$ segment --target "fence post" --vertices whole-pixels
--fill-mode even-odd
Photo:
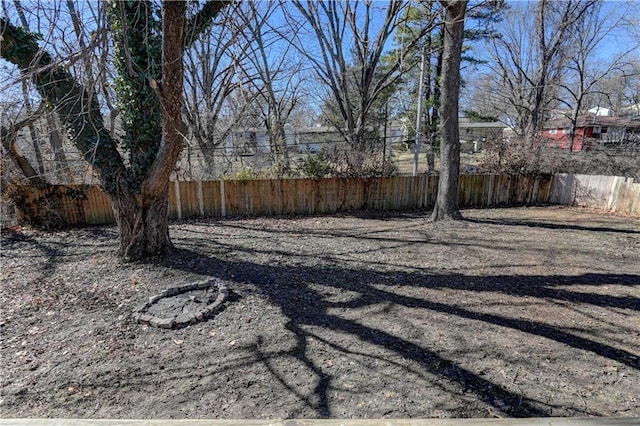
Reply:
[[[180,221],[182,219],[181,198],[180,189],[180,185],[178,180],[174,180],[174,185],[176,197],[175,196],[176,202],[176,210],[178,218]]]
[[[197,198],[199,210],[200,217],[204,217],[204,206],[203,187],[202,182],[203,181],[200,180],[196,181],[197,197]]]
[[[221,204],[221,215],[222,217],[226,217],[226,213],[225,196],[225,190],[224,179],[223,179],[221,181],[220,179],[220,184]]]

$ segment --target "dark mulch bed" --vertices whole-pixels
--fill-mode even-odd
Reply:
[[[114,227],[99,227],[48,233],[26,230],[5,233],[2,238],[1,334],[2,388],[1,417],[224,418],[361,417],[640,416],[640,221],[583,210],[551,207],[464,211],[467,221],[432,224],[421,214],[227,220],[173,224],[171,232],[177,251],[148,263],[122,264],[113,255],[118,245]],[[131,311],[165,288],[207,278],[217,277],[227,282],[232,293],[214,318],[177,330],[164,330],[136,323]]]

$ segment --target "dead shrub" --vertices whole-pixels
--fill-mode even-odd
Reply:
[[[573,152],[563,149],[548,147],[542,140],[528,141],[500,138],[492,138],[486,142],[482,158],[479,163],[479,172],[515,174],[520,173],[535,174],[566,173],[619,176],[630,177],[640,181],[640,146],[634,147],[610,144],[587,144],[589,148],[580,152]]]
[[[336,177],[358,177],[365,178],[370,177],[391,176],[397,173],[397,167],[391,162],[389,158],[383,158],[383,154],[381,150],[367,149],[358,150],[347,147],[333,147],[321,150],[323,155],[329,165],[329,175]]]

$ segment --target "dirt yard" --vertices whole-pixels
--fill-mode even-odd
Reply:
[[[207,221],[171,225],[171,234],[177,249],[173,254],[146,264],[121,264],[113,257],[117,246],[115,227],[99,227],[48,233],[24,230],[2,234],[1,336],[2,378],[1,417],[176,418],[381,418],[568,416],[640,416],[640,221],[576,209],[551,207],[464,211],[465,222],[429,224],[425,214],[393,214]],[[232,290],[223,310],[210,320],[177,330],[159,329],[135,323],[132,311],[166,287],[219,276]]]

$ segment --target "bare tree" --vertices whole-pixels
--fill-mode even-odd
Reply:
[[[436,203],[431,217],[432,221],[461,219],[458,203],[458,186],[460,163],[460,146],[458,124],[460,80],[460,69],[464,31],[464,21],[468,2],[464,0],[440,0],[445,10],[445,18],[443,40],[443,66],[442,73],[440,117],[441,134],[441,165]]]
[[[35,112],[30,108],[29,113],[26,117],[16,122],[8,124],[3,122],[0,126],[0,145],[3,150],[3,159],[8,158],[21,173],[22,177],[26,178],[29,183],[41,188],[45,187],[49,184],[44,178],[42,174],[36,171],[29,160],[25,157],[16,144],[17,133],[25,127],[32,126],[35,121],[41,116],[45,108],[44,101]],[[8,184],[4,178],[4,172],[1,184],[2,187],[3,194]]]
[[[573,43],[569,48],[565,64],[565,71],[563,80],[559,82],[560,91],[558,100],[571,109],[569,117],[571,124],[569,132],[569,147],[573,152],[578,116],[583,112],[585,99],[592,98],[596,95],[608,95],[600,91],[598,83],[607,77],[617,75],[623,77],[633,74],[633,65],[631,61],[631,53],[635,51],[635,47],[613,55],[610,59],[602,60],[597,59],[595,53],[605,40],[613,35],[615,30],[619,28],[626,14],[624,10],[615,10],[616,16],[612,16],[612,11],[607,12],[603,11],[603,1],[597,1],[572,28],[571,32]],[[627,9],[631,6],[627,5]]]
[[[604,76],[596,82],[590,94],[584,97],[589,105],[612,109],[619,115],[640,115],[640,58],[636,57],[631,57],[626,65],[621,69]]]
[[[235,6],[220,13],[214,25],[210,26],[199,39],[195,40],[185,55],[185,115],[192,137],[203,156],[207,168],[206,175],[216,174],[216,168],[220,166],[220,162],[215,160],[223,156],[225,143],[242,113],[242,109],[236,111],[230,104],[230,95],[242,85],[238,75],[238,62],[245,45],[239,41],[243,26],[238,23],[241,19],[236,19],[240,5]]]
[[[398,71],[405,60],[407,52],[411,51],[428,29],[421,29],[414,39],[402,45],[396,50],[394,60],[386,66],[384,70],[380,69],[382,55],[393,34],[403,22],[404,16],[403,12],[408,4],[401,0],[391,0],[386,3],[382,20],[374,23],[373,18],[376,9],[381,8],[382,3],[368,0],[358,2],[310,1],[294,0],[293,3],[309,26],[317,44],[317,49],[310,48],[307,43],[296,41],[296,45],[312,65],[314,71],[330,93],[331,101],[335,104],[340,121],[332,123],[343,136],[353,147],[360,148],[366,144],[365,135],[370,109],[389,85],[394,83],[399,77]]]
[[[240,67],[257,97],[257,104],[261,109],[262,120],[268,132],[270,152],[276,175],[280,177],[289,172],[290,167],[289,156],[285,134],[285,124],[299,101],[302,79],[302,59],[294,55],[295,51],[293,44],[281,37],[292,29],[284,28],[284,23],[278,24],[274,18],[280,11],[279,3],[272,0],[265,2],[252,1],[247,3],[248,9],[244,33],[247,45],[246,52]],[[288,32],[290,38],[295,37],[295,33]]]
[[[35,120],[28,120],[26,121],[35,157],[38,172],[44,181],[45,179],[45,170],[43,158],[40,146],[40,140],[35,125]],[[26,79],[21,79],[21,88],[27,116],[34,117],[33,110]],[[25,28],[30,29],[22,6],[19,0],[14,0],[14,5],[17,13],[21,23]]]
[[[516,4],[506,14],[501,38],[492,39],[488,44],[491,56],[490,68],[496,79],[494,86],[498,87],[504,114],[511,116],[513,127],[517,134],[527,140],[533,140],[538,133],[555,99],[563,68],[567,60],[567,53],[572,42],[571,33],[574,27],[597,2],[597,0],[568,0],[560,2],[549,0],[540,0],[536,3],[528,3],[523,6]]]

